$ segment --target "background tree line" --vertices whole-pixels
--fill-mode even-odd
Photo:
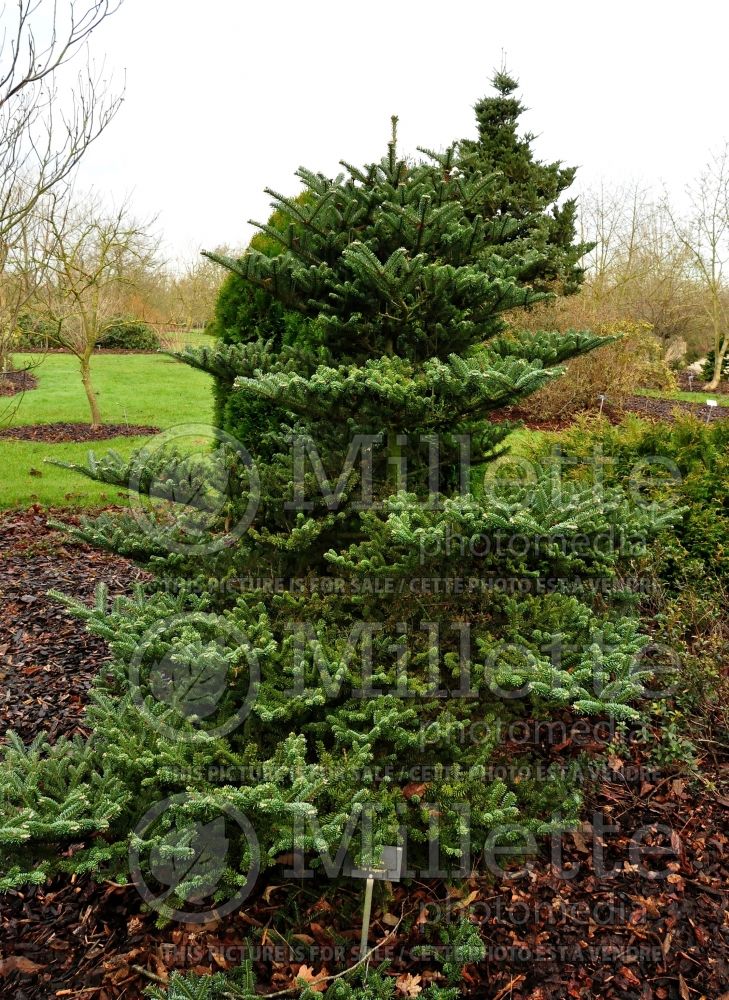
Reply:
[[[729,261],[729,145],[710,158],[698,177],[687,186],[684,208],[679,210],[669,195],[636,183],[602,187],[584,191],[579,200],[579,216],[583,241],[596,244],[584,261],[587,276],[578,296],[563,297],[532,313],[526,322],[534,327],[547,323],[559,329],[613,327],[627,324],[655,338],[662,358],[674,366],[710,355],[714,364],[707,369],[706,388],[712,390],[718,387],[729,344],[729,285],[726,278]]]
[[[123,99],[123,88],[114,91],[87,55],[90,36],[118,7],[121,0],[71,0],[64,6],[45,0],[17,0],[14,18],[0,45],[0,375],[13,367],[13,351],[56,347],[76,355],[94,423],[101,421],[92,386],[91,359],[97,346],[157,347],[155,337],[138,331],[140,321],[158,333],[208,328],[222,279],[219,266],[201,255],[176,263],[163,258],[155,220],[139,220],[127,201],[114,208],[95,194],[74,187],[75,170],[87,150],[114,120]],[[624,334],[621,344],[576,361],[579,376],[547,390],[559,396],[568,388],[585,398],[553,399],[552,410],[578,408],[597,393],[619,394],[622,386],[647,387],[670,378],[668,367],[708,355],[706,389],[719,387],[729,347],[729,293],[726,270],[729,260],[729,147],[722,149],[689,186],[686,209],[678,211],[669,198],[637,184],[586,190],[578,202],[582,241],[595,247],[583,262],[587,277],[580,295],[562,296],[519,317],[518,326],[530,328],[582,329]],[[538,394],[531,405],[549,410],[549,401]],[[216,248],[220,255],[231,256],[230,248]]]

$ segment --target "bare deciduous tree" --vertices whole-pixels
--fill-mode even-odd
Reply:
[[[221,283],[220,268],[207,258],[199,256],[195,259],[185,263],[179,273],[172,277],[171,284],[175,322],[188,330],[205,326],[212,317]],[[230,253],[229,248],[219,248],[216,253]]]
[[[12,241],[0,242],[0,374],[8,369],[9,350],[15,330],[18,329],[21,318],[30,307],[42,277],[45,250],[47,246],[49,212],[53,199],[49,196],[45,199],[47,211],[41,211],[42,202],[38,202],[34,211],[26,215],[17,223]]]
[[[704,388],[713,392],[720,383],[723,363],[729,349],[729,292],[726,281],[726,273],[729,266],[729,142],[718,153],[712,156],[699,177],[687,190],[691,207],[686,218],[680,218],[667,207],[675,233],[689,256],[694,273],[704,291],[704,307],[711,329],[714,354],[714,373]]]
[[[80,204],[68,201],[51,216],[49,229],[51,245],[48,253],[44,286],[45,316],[52,326],[51,340],[76,356],[79,361],[82,382],[88,399],[93,427],[101,424],[101,412],[91,379],[91,358],[96,346],[113,322],[117,320],[130,288],[138,277],[153,267],[157,249],[157,241],[150,233],[150,224],[134,220],[126,204],[114,212],[107,212],[98,200],[88,197]]]
[[[593,303],[596,313],[609,321],[625,319],[650,324],[666,349],[679,341],[702,341],[705,335],[705,324],[700,316],[700,289],[691,270],[690,256],[675,234],[665,201],[655,198],[648,189],[635,184],[601,188],[597,191],[585,193],[580,203],[584,239],[597,244],[589,257],[585,294]]]
[[[48,204],[41,203],[67,180],[91,144],[100,136],[120,109],[122,94],[110,94],[102,72],[95,71],[88,57],[77,75],[69,77],[73,63],[86,46],[92,33],[120,6],[121,0],[70,0],[64,5],[55,0],[18,0],[12,5],[0,7],[3,28],[0,34],[0,282],[17,292],[20,275],[18,260],[25,255],[30,236],[47,216]],[[5,368],[14,328],[8,322],[12,309],[0,324],[0,358]],[[39,263],[37,252],[33,254],[34,268],[26,277],[35,282]],[[5,274],[8,266],[13,271],[9,280]],[[40,219],[30,218],[40,210]]]

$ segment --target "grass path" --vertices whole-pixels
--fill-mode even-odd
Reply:
[[[211,377],[161,355],[99,355],[93,359],[92,374],[104,421],[117,424],[151,425],[163,428],[186,422],[209,422],[212,417]],[[67,470],[44,464],[44,458],[55,457],[66,461],[83,462],[91,449],[101,454],[112,448],[126,456],[148,439],[136,437],[121,437],[90,444],[49,444],[0,439],[0,508],[24,507],[32,503],[61,506],[88,506],[119,501],[125,494],[102,484],[96,484]],[[58,422],[89,422],[88,406],[80,380],[77,361],[67,354],[46,355],[33,370],[39,381],[38,388],[21,396],[0,398],[0,427]],[[16,366],[21,367],[38,359],[28,355],[16,355]]]
[[[707,399],[716,399],[719,406],[729,406],[729,395],[724,395],[705,391],[691,392],[685,391],[665,392],[658,390],[637,390],[635,395],[640,395],[655,398],[690,402],[705,405]]]

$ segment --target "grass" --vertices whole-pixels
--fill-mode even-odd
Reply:
[[[490,478],[496,475],[499,468],[506,467],[514,480],[519,481],[524,469],[528,469],[536,448],[549,433],[522,427],[512,431],[501,444],[509,447],[508,454],[501,456],[491,463],[474,465],[471,471],[470,483],[472,491],[477,498],[482,498],[485,492],[493,488],[490,482]]]
[[[104,422],[118,424],[150,425],[165,429],[181,423],[212,421],[211,377],[160,354],[106,354],[93,358],[92,375]],[[147,441],[148,437],[118,437],[94,443],[51,444],[0,438],[0,509],[24,507],[32,503],[57,507],[92,507],[126,501],[127,494],[107,485],[95,483],[71,471],[44,463],[48,457],[83,464],[90,450],[100,454],[112,449],[127,457]],[[61,422],[89,423],[88,404],[80,382],[77,360],[67,354],[51,354],[43,357],[21,354],[15,356],[16,367],[39,363],[33,370],[39,380],[38,388],[23,395],[0,399],[0,427]],[[512,454],[520,455],[539,433],[522,429],[514,432],[509,438]],[[184,337],[190,343],[195,334]]]
[[[163,355],[153,354],[108,354],[95,357],[92,361],[92,379],[98,398],[104,423],[113,424],[132,424],[165,427],[192,419],[210,419],[210,381],[208,376]],[[15,356],[15,365],[19,368],[39,362],[32,372],[40,379],[38,388],[20,396],[3,398],[0,407],[0,426],[63,422],[90,422],[88,404],[80,381],[78,361],[69,354],[51,354],[43,357],[24,354]]]
[[[690,392],[686,391],[664,392],[657,390],[639,390],[635,393],[638,395],[675,401],[685,401],[705,405],[707,399],[715,399],[720,406],[729,406],[729,395],[725,395],[709,392],[711,391]]]
[[[124,502],[129,494],[106,485],[97,484],[71,471],[43,463],[45,459],[51,457],[70,462],[83,463],[89,451],[94,449],[97,453],[113,449],[126,456],[148,439],[141,437],[122,437],[92,444],[49,444],[4,440],[0,441],[0,458],[4,472],[0,484],[0,509],[26,507],[34,503],[50,507],[89,507]]]
[[[110,355],[95,356],[92,363],[92,377],[97,391],[103,419],[107,423],[157,426],[163,429],[186,422],[209,422],[212,418],[211,378],[163,355],[147,354]],[[126,456],[146,441],[147,437],[118,437],[92,444],[52,444],[0,439],[0,508],[5,509],[37,503],[47,506],[91,506],[115,502],[127,495],[105,485],[94,483],[69,471],[44,463],[44,459],[52,457],[83,464],[90,449],[102,453],[112,448]],[[50,354],[41,359],[28,355],[15,355],[16,367],[41,360],[34,371],[39,381],[38,388],[22,395],[0,399],[0,427],[61,422],[89,422],[88,406],[80,380],[77,361],[67,354]]]
[[[192,330],[192,331],[168,333],[161,334],[160,338],[165,349],[172,350],[180,350],[187,346],[210,346],[213,342],[213,338],[202,330]]]

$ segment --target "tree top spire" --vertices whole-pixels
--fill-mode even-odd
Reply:
[[[518,79],[512,76],[503,65],[498,71],[495,71],[491,80],[492,86],[503,96],[508,96],[518,89],[519,83]]]

